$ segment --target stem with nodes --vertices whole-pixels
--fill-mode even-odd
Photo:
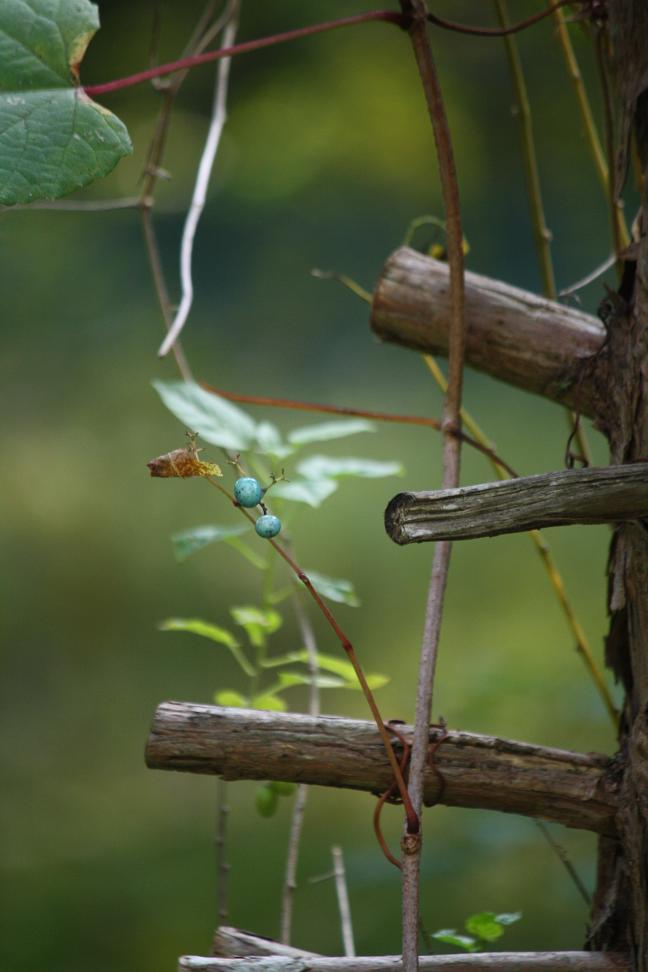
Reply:
[[[449,377],[443,417],[443,487],[448,488],[458,485],[460,466],[460,441],[452,432],[460,428],[460,417],[465,337],[464,296],[464,256],[459,193],[450,133],[441,90],[427,33],[427,10],[424,0],[401,0],[402,11],[412,18],[409,33],[434,134],[446,221],[451,313],[449,344]],[[425,625],[420,659],[415,722],[409,778],[409,793],[415,813],[420,813],[423,796],[423,777],[428,755],[430,713],[443,606],[452,544],[445,541],[436,545],[427,603]],[[421,850],[421,836],[406,833],[403,838],[403,964],[406,972],[415,972],[418,966],[419,896]]]

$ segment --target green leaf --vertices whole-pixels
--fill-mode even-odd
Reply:
[[[257,425],[256,434],[256,442],[253,450],[264,455],[269,455],[278,458],[284,458],[292,454],[294,450],[292,447],[284,443],[278,430],[275,425],[264,420]]]
[[[317,652],[317,661],[320,668],[339,676],[344,681],[334,686],[330,685],[324,686],[361,690],[353,666],[343,659]],[[262,668],[271,668],[280,667],[287,664],[301,663],[308,664],[308,650],[302,649],[284,655],[266,659],[261,662]],[[371,689],[379,689],[389,682],[389,677],[376,673],[372,673],[365,676]]]
[[[267,818],[271,817],[275,814],[278,804],[278,794],[273,790],[269,784],[265,784],[257,789],[255,797],[255,806],[260,816]]]
[[[263,647],[266,642],[266,636],[274,633],[281,627],[283,619],[279,612],[272,609],[262,609],[250,605],[231,607],[230,613],[236,623],[243,627],[247,634],[252,645],[257,648]]]
[[[396,475],[402,475],[403,469],[401,463],[346,457],[335,458],[319,455],[315,455],[301,461],[297,466],[298,472],[307,479],[314,480],[326,480],[349,476],[364,478],[377,478]]]
[[[478,946],[474,939],[468,936],[457,934],[454,929],[445,929],[432,933],[431,937],[436,940],[445,944],[449,944],[467,952],[474,952],[478,951]]]
[[[274,691],[279,691],[300,685],[310,685],[314,683],[318,688],[340,688],[347,687],[345,680],[331,675],[318,675],[313,678],[308,673],[292,672],[281,672],[278,677],[278,684]]]
[[[273,496],[290,501],[306,503],[314,508],[319,508],[325,500],[337,490],[338,485],[334,480],[322,478],[318,480],[303,479],[278,482],[272,489]]]
[[[251,699],[251,706],[256,709],[282,712],[287,710],[287,706],[283,699],[277,696],[271,691],[258,694]]]
[[[522,918],[523,914],[521,911],[510,913],[503,913],[495,915],[495,919],[498,923],[502,925],[507,926],[514,923],[518,921]]]
[[[232,525],[204,525],[191,528],[172,535],[171,539],[177,561],[183,561],[196,551],[212,543],[222,541],[229,541],[240,536],[251,529],[250,524],[241,524]]]
[[[278,796],[285,797],[293,795],[296,792],[297,786],[294,782],[280,781],[274,781],[269,784],[271,788]]]
[[[235,636],[228,630],[200,619],[169,618],[159,624],[159,629],[163,631],[179,631],[191,633],[204,637],[228,648],[235,659],[246,675],[253,678],[257,673],[249,662]]]
[[[213,697],[215,704],[222,706],[247,708],[250,704],[248,699],[239,693],[233,690],[222,690],[215,693]]]
[[[78,67],[99,24],[97,5],[84,0],[3,0],[0,4],[0,205],[27,204],[42,198],[55,199],[108,174],[122,157],[132,152],[130,138],[124,124],[105,108],[92,101],[78,84]]]
[[[312,582],[318,593],[323,597],[332,601],[345,604],[349,606],[356,607],[360,607],[360,602],[355,593],[352,582],[348,580],[332,578],[314,571],[306,570],[306,573]]]
[[[193,382],[176,381],[172,382],[154,381],[153,385],[165,405],[180,421],[186,429],[197,433],[207,442],[228,449],[243,451],[249,448],[255,441],[257,427],[255,422],[241,409],[217,395],[206,391]]]
[[[470,916],[465,922],[465,928],[470,935],[487,942],[493,942],[500,938],[504,932],[504,927],[497,919],[493,912],[482,912]]]
[[[374,432],[376,428],[375,424],[365,419],[359,418],[355,418],[347,420],[333,421],[310,425],[294,429],[288,434],[288,440],[292,445],[301,446],[309,443],[336,439],[363,432]]]

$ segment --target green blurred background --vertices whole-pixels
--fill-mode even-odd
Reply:
[[[229,605],[258,602],[261,577],[228,546],[212,546],[180,566],[174,559],[169,534],[199,523],[231,521],[233,513],[201,483],[150,481],[145,461],[183,443],[182,429],[150,388],[152,377],[175,378],[173,362],[155,358],[162,332],[136,212],[83,214],[19,211],[1,217],[3,313],[3,657],[3,836],[5,969],[143,972],[173,969],[179,953],[208,954],[215,918],[214,779],[146,771],[142,754],[154,708],[163,699],[209,702],[215,690],[241,682],[229,658],[203,640],[155,630],[169,613],[226,623]],[[195,251],[196,299],[184,343],[197,377],[232,390],[439,416],[441,397],[417,354],[378,343],[369,331],[367,307],[342,287],[312,278],[311,267],[343,271],[371,289],[388,254],[401,243],[410,220],[427,212],[442,216],[432,137],[406,36],[379,23],[240,58],[232,66],[230,116]],[[434,709],[450,726],[582,750],[614,751],[613,733],[528,538],[519,536],[458,545],[454,551]],[[313,451],[402,460],[403,479],[346,482],[319,512],[301,508],[291,526],[302,563],[354,581],[363,607],[338,610],[365,666],[392,674],[379,699],[385,715],[410,720],[432,547],[397,548],[384,535],[381,511],[395,491],[436,486],[440,479],[440,440],[422,430],[390,426]],[[438,808],[427,817],[423,917],[428,928],[457,927],[475,910],[524,911],[501,945],[521,949],[580,947],[587,911],[559,862],[530,821],[512,816]],[[454,135],[471,269],[539,290],[508,72],[501,41],[434,34]],[[399,877],[378,851],[371,830],[372,798],[314,789],[308,806],[295,919],[294,944],[334,954],[341,950],[332,885],[307,880],[329,869],[332,842],[345,849],[358,953],[399,951]],[[546,22],[520,38],[535,114],[544,191],[560,286],[586,273],[609,253],[606,205],[592,169],[552,28]],[[254,783],[231,786],[231,924],[276,936],[289,804],[267,822],[253,812]],[[562,466],[566,435],[564,414],[550,404],[468,371],[464,400],[512,464],[526,474]],[[210,109],[213,67],[194,71],[177,103],[155,216],[172,293],[177,294],[177,244]],[[605,620],[606,528],[554,530],[549,536],[583,626],[601,660]],[[152,4],[102,3],[103,26],[84,63],[83,80],[98,83],[147,65]],[[104,98],[131,128],[136,153],[83,198],[104,198],[135,192],[159,100],[146,86]],[[371,8],[367,3],[244,0],[241,39]],[[175,57],[202,6],[162,2],[162,59]],[[590,835],[553,828],[591,888],[596,843]],[[367,717],[360,695],[329,691],[322,711]],[[491,18],[491,4],[440,2],[437,11],[469,22]],[[492,474],[481,457],[465,452],[464,482],[488,480]],[[301,647],[289,611],[274,650]],[[589,42],[577,27],[572,34],[587,77],[592,71]],[[265,414],[284,429],[307,422],[305,415]],[[314,618],[322,650],[338,651],[329,631]],[[600,283],[584,292],[583,305],[593,311],[603,291]],[[397,842],[400,812],[390,809],[387,831]],[[517,1],[511,8],[520,18],[538,7]],[[592,432],[595,456],[605,462],[605,444]],[[290,703],[303,711],[306,697],[295,690]]]

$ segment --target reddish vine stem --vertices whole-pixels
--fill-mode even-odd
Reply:
[[[374,719],[383,743],[405,810],[408,832],[417,835],[420,826],[418,814],[414,810],[390,737],[390,733],[386,727],[372,691],[369,686],[352,644],[319,594],[307,575],[281,545],[272,539],[267,539],[270,544],[304,585],[340,642],[352,666]],[[223,493],[238,510],[254,525],[255,519],[247,510],[239,506],[229,491],[216,480],[206,476],[206,481]]]
[[[250,395],[226,391],[200,381],[201,388],[228,400],[247,404],[317,412],[355,417],[360,417],[389,423],[406,424],[427,427],[440,432],[443,428],[442,422],[431,417],[404,415],[371,410],[263,396]],[[492,449],[460,430],[450,429],[448,433],[481,453],[507,471],[512,478],[518,478],[519,474]]]
[[[481,27],[450,21],[433,14],[427,14],[428,21],[434,25],[447,30],[475,36],[490,37],[504,37],[522,31],[546,18],[562,7],[575,1],[573,0],[559,0],[554,5],[512,25],[500,28],[492,27]]]
[[[84,86],[85,93],[90,97],[105,94],[126,88],[182,70],[191,68],[223,58],[256,51],[283,43],[300,39],[333,30],[371,22],[385,22],[406,28],[408,21],[403,15],[392,11],[371,11],[284,32],[197,55],[189,56],[173,62],[151,68],[120,79],[96,85]]]
[[[460,440],[452,433],[460,430],[465,338],[463,236],[458,185],[451,139],[442,93],[427,32],[427,12],[425,0],[400,0],[403,13],[412,17],[409,33],[433,130],[445,213],[450,286],[450,309],[448,382],[443,413],[443,487],[450,488],[458,485],[460,466]],[[429,727],[434,678],[451,550],[451,543],[444,541],[436,545],[428,596],[420,659],[415,722],[408,790],[415,812],[420,815],[423,797],[423,780],[429,742]],[[421,848],[421,834],[403,836],[403,963],[405,972],[415,972],[418,968],[419,896]]]

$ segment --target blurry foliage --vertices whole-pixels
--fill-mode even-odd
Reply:
[[[232,549],[217,543],[178,565],[168,536],[220,519],[215,497],[200,482],[150,482],[145,460],[172,447],[178,428],[149,387],[149,379],[175,379],[172,363],[154,357],[161,331],[135,212],[108,214],[6,213],[0,218],[3,308],[2,386],[7,404],[2,430],[3,569],[3,865],[11,895],[4,905],[3,965],[15,972],[37,970],[148,972],[173,966],[177,954],[208,952],[216,911],[212,846],[214,783],[208,779],[145,771],[142,752],[155,704],[169,698],[209,702],[215,683],[233,684],[237,662],[155,631],[161,613],[221,619],[230,604],[260,597],[258,574]],[[406,39],[382,24],[241,58],[233,67],[230,124],[196,249],[196,301],[185,342],[199,378],[239,390],[438,416],[441,400],[417,355],[377,343],[368,331],[366,306],[334,284],[311,279],[312,266],[344,270],[369,288],[413,217],[440,210],[431,135]],[[455,547],[434,708],[456,727],[584,750],[614,750],[606,716],[575,653],[548,585],[526,537],[504,537]],[[430,549],[399,549],[385,538],[381,516],[394,482],[368,479],[340,488],[317,514],[295,503],[292,528],[302,559],[332,577],[351,577],[363,611],[340,610],[364,665],[392,675],[381,701],[388,716],[411,719]],[[525,921],[507,930],[508,948],[570,948],[581,942],[585,907],[530,822],[515,817],[438,808],[429,816],[423,879],[425,920],[439,928],[483,908],[524,910]],[[443,36],[436,45],[456,143],[471,269],[538,289],[504,54],[499,42]],[[326,867],[331,842],[344,845],[359,953],[395,952],[399,941],[399,878],[376,849],[370,823],[373,802],[364,795],[318,790],[310,802],[295,922],[297,945],[326,952],[335,940],[337,920],[330,887],[305,882]],[[588,161],[550,24],[521,39],[542,153],[542,175],[560,286],[578,278],[608,254],[607,209]],[[248,783],[233,787],[231,923],[275,935],[289,810],[282,800],[275,819],[259,826]],[[516,467],[527,474],[562,465],[565,419],[554,406],[469,372],[465,402]],[[177,243],[209,110],[213,72],[205,67],[190,78],[174,116],[166,165],[173,177],[161,186],[156,217],[170,282],[175,286]],[[596,527],[548,533],[587,633],[602,655],[608,530]],[[102,5],[103,26],[84,61],[83,80],[102,81],[147,64],[151,8],[116,1]],[[403,462],[406,488],[430,487],[440,480],[439,438],[423,430],[386,426],[370,439],[375,460]],[[143,88],[109,100],[132,134],[136,154],[89,191],[92,198],[131,193],[136,187],[159,99]],[[343,1],[261,4],[245,0],[242,38],[349,12]],[[164,1],[161,58],[173,57],[201,7]],[[591,885],[594,844],[592,835],[568,832],[560,837]],[[331,690],[325,699],[327,712],[366,717],[359,695]],[[482,3],[439,3],[455,19],[487,19]],[[483,459],[465,451],[464,481],[491,478]],[[275,636],[280,651],[294,649],[296,629],[289,620]],[[296,422],[281,413],[255,416],[274,422],[284,437]],[[386,837],[398,839],[400,812],[386,819]],[[322,652],[338,651],[316,618]],[[595,309],[601,284],[583,295],[585,309]],[[592,74],[588,48],[577,38],[586,76]],[[341,441],[335,454],[352,457],[356,444]]]

